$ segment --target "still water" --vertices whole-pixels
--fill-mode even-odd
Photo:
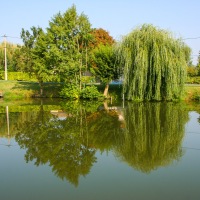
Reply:
[[[185,104],[175,103],[120,103],[116,104],[91,102],[39,102],[27,103],[21,104],[0,104],[0,200],[7,200],[133,200],[200,200],[200,104],[193,106]]]

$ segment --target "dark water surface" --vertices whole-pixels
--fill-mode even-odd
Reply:
[[[47,102],[27,103],[21,104],[11,104],[0,106],[0,200],[133,200],[200,200],[200,107],[198,103],[194,106],[178,103],[120,103],[116,104],[91,102]]]

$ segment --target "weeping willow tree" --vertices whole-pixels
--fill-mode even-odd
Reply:
[[[148,24],[144,24],[144,25],[134,30],[129,34],[122,39],[117,48],[119,63],[120,68],[123,68],[124,82],[123,89],[126,99],[131,100],[169,100],[180,99],[183,94],[184,85],[186,74],[187,63],[190,59],[190,48],[180,39],[174,39],[171,33],[167,31],[160,29]]]

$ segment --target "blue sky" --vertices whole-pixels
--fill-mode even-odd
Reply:
[[[199,53],[200,49],[200,0],[2,0],[0,5],[1,5],[0,17],[1,21],[0,36],[6,35],[12,37],[8,37],[8,41],[15,43],[21,43],[21,40],[17,38],[11,38],[14,37],[20,37],[20,33],[22,28],[28,29],[32,26],[39,26],[45,29],[48,25],[49,20],[60,11],[60,12],[64,12],[74,4],[76,7],[79,14],[82,12],[87,15],[93,28],[102,28],[106,30],[117,40],[122,36],[127,34],[133,30],[136,27],[145,23],[150,23],[160,28],[165,29],[173,33],[176,38],[195,38],[199,37],[198,39],[189,39],[185,40],[192,50],[192,56],[194,64],[196,64],[197,57]],[[3,41],[3,37],[0,37],[1,41]]]

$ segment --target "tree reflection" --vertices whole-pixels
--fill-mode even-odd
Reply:
[[[179,104],[169,103],[129,103],[125,109],[117,107],[111,109],[107,104],[102,104],[95,102],[85,102],[81,103],[77,102],[66,102],[61,105],[62,110],[61,115],[50,112],[45,112],[41,104],[40,110],[26,120],[22,123],[18,123],[18,132],[16,136],[16,140],[21,147],[26,149],[25,158],[26,162],[34,161],[35,165],[48,164],[51,166],[53,172],[59,177],[67,180],[76,186],[78,185],[80,176],[84,176],[88,174],[92,166],[97,160],[95,154],[98,150],[102,152],[111,150],[122,160],[126,162],[132,167],[145,172],[149,172],[161,166],[169,165],[174,160],[178,160],[183,154],[181,146],[181,142],[184,134],[184,126],[188,118],[188,112],[183,109]]]
[[[188,119],[188,112],[184,110],[180,104],[168,103],[129,103],[127,108],[124,114],[126,122],[126,128],[123,134],[119,137],[117,142],[115,146],[115,151],[119,158],[127,163],[134,168],[135,168],[144,172],[149,172],[159,167],[168,165],[175,160],[179,160],[183,153],[182,151],[181,144],[184,134],[184,126]]]
[[[80,175],[84,175],[88,174],[92,165],[96,161],[95,154],[95,150],[91,148],[84,143],[83,137],[80,133],[80,118],[76,115],[69,115],[70,117],[65,120],[61,120],[58,118],[50,114],[50,112],[44,112],[41,105],[41,109],[37,116],[29,121],[26,121],[20,129],[20,132],[16,136],[16,140],[22,148],[27,148],[25,158],[27,162],[35,160],[35,165],[45,164],[48,163],[52,167],[52,171],[58,176],[63,179],[66,179],[76,186],[78,185],[78,180]]]

